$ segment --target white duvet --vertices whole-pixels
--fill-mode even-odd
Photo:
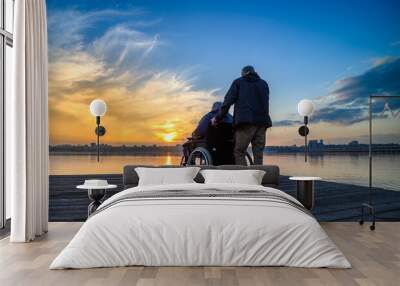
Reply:
[[[241,198],[186,198],[181,200],[176,198],[158,198],[136,201],[124,201],[110,206],[115,200],[131,192],[177,190],[202,190],[209,188],[216,188],[222,190],[263,190],[281,195],[295,201],[292,197],[276,189],[257,186],[230,184],[180,184],[180,185],[146,186],[131,188],[117,194],[105,201],[100,207],[105,209],[87,220],[72,240],[51,264],[50,269],[106,267],[135,265],[158,266],[278,266],[351,268],[350,264],[313,217],[292,206],[270,201]]]

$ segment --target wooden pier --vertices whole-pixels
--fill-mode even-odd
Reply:
[[[77,190],[76,186],[83,183],[85,179],[96,178],[107,179],[109,183],[118,185],[118,188],[107,193],[108,197],[122,190],[122,175],[50,175],[49,214],[49,221],[84,221],[87,216],[87,207],[90,202],[86,190]],[[361,204],[368,200],[368,188],[354,185],[322,181],[317,181],[315,187],[315,207],[312,211],[315,217],[320,221],[358,221],[361,211]],[[376,188],[375,193],[373,197],[377,212],[378,220],[395,220],[400,221],[400,192]],[[287,176],[281,176],[280,181],[280,189],[291,195],[295,195],[296,187],[296,182],[289,180]]]

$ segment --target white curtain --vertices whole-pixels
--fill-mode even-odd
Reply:
[[[9,184],[11,191],[11,231],[10,242],[26,242],[30,241],[46,232],[48,228],[48,67],[47,44],[47,28],[45,0],[16,0],[15,5],[15,24],[14,53],[15,65],[13,75],[13,86],[14,93],[10,99],[10,108],[6,116],[6,136],[10,136],[10,144],[6,145],[6,165],[9,169]]]

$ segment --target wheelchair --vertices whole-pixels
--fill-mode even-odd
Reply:
[[[196,138],[190,137],[183,145],[183,155],[181,161],[181,166],[206,165],[212,165],[216,166],[221,165],[234,165],[235,161],[233,153],[234,145],[232,124],[226,123],[221,123],[215,127],[210,124],[207,131],[205,138]],[[246,157],[247,165],[253,165],[253,160],[250,154],[246,151]]]

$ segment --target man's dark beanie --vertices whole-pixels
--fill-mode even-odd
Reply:
[[[249,73],[255,73],[255,70],[253,66],[248,65],[248,66],[243,67],[242,69],[242,73],[246,74]]]

